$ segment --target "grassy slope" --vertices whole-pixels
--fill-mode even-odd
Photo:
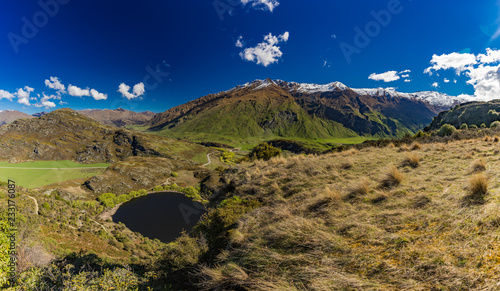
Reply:
[[[17,185],[27,188],[34,188],[68,180],[91,177],[103,173],[105,169],[110,164],[81,164],[71,161],[41,161],[20,163],[14,164],[2,161],[0,163],[0,180],[6,181],[8,179],[16,181]],[[91,167],[103,167],[100,169],[85,169]],[[54,168],[52,169],[38,169],[40,168]]]
[[[284,289],[289,290],[391,290],[470,289],[495,288],[500,268],[500,249],[497,244],[500,201],[500,173],[494,169],[500,167],[497,142],[480,140],[450,142],[446,144],[429,144],[411,152],[422,158],[417,169],[403,165],[408,153],[397,148],[372,148],[322,156],[295,157],[241,165],[239,172],[229,177],[237,188],[232,192],[244,198],[256,198],[264,202],[263,207],[244,216],[231,236],[230,248],[220,256],[219,266],[204,269],[205,286],[235,288],[241,287],[264,290]],[[469,193],[469,182],[473,174],[471,164],[478,158],[485,159],[490,186],[484,204],[472,204],[465,198]],[[402,184],[391,189],[379,188],[390,164],[395,164],[404,175]]]

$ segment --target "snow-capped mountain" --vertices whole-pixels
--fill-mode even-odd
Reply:
[[[452,96],[447,94],[434,91],[421,91],[413,93],[405,93],[396,91],[396,89],[391,87],[387,88],[360,88],[362,89],[351,88],[340,82],[334,82],[322,85],[320,84],[315,84],[291,82],[280,80],[274,80],[268,79],[264,80],[256,80],[234,88],[226,92],[256,85],[254,90],[259,90],[267,87],[273,84],[292,91],[309,94],[332,92],[337,90],[344,91],[351,90],[358,94],[363,96],[400,98],[404,98],[423,101],[432,106],[448,108],[461,103],[477,100],[475,97],[468,95]]]

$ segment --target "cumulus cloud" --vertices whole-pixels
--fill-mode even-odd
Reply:
[[[90,92],[91,96],[96,100],[106,100],[107,98],[107,94],[105,94],[101,93],[94,89],[91,89]]]
[[[30,106],[30,95],[34,90],[35,89],[28,86],[23,87],[25,88],[19,88],[15,95],[18,99],[17,102],[20,104],[27,105],[25,106]]]
[[[431,84],[432,87],[437,88],[439,87],[439,83],[437,82],[433,82],[435,83]]]
[[[4,90],[0,90],[0,99],[6,99],[13,100],[11,99],[15,97],[14,96],[13,94],[9,92]]]
[[[367,78],[376,81],[393,82],[405,77],[405,82],[410,82],[409,78],[410,78],[409,72],[410,74],[411,70],[405,70],[400,72],[394,71],[389,71],[384,73],[376,74],[378,73],[373,73]]]
[[[277,0],[241,0],[241,1],[243,5],[251,4],[252,7],[256,9],[263,10],[267,10],[271,12],[280,4]]]
[[[289,38],[289,33],[288,31],[283,34],[278,36],[274,36],[270,33],[264,37],[264,42],[260,43],[255,47],[250,47],[245,49],[244,51],[240,52],[240,57],[246,61],[255,62],[260,65],[266,67],[273,63],[277,63],[283,54],[279,46],[276,45],[282,42],[287,42]]]
[[[143,83],[142,82],[137,84],[133,86],[132,92],[130,92],[131,87],[123,83],[119,85],[119,90],[117,91],[121,93],[123,97],[127,98],[129,100],[137,98],[141,96],[145,93],[145,87]]]
[[[481,100],[486,101],[500,98],[500,50],[493,50],[489,48],[486,50],[486,54],[466,54],[468,61],[463,61],[460,65],[457,61],[453,65],[441,63],[440,70],[452,69],[459,70],[459,75],[465,75],[469,79],[465,82],[474,87],[474,94],[475,100]],[[442,55],[443,59],[451,59],[450,55],[456,57],[457,53],[453,53],[448,55]],[[452,82],[457,83],[456,78]],[[471,55],[474,59],[474,61],[472,60]]]
[[[466,70],[471,66],[477,64],[476,56],[474,54],[466,53],[453,53],[449,54],[444,54],[439,56],[434,54],[431,61],[432,66],[425,69],[424,73],[432,75],[434,71],[451,69],[455,69],[457,75]]]
[[[405,79],[404,82],[407,83],[411,82],[411,80],[409,79]]]
[[[377,81],[391,82],[399,80],[400,78],[397,71],[389,71],[387,72],[379,74],[373,73],[367,78],[369,79]]]
[[[89,88],[85,89],[82,89],[76,86],[74,86],[70,84],[68,87],[68,94],[75,97],[91,96]]]
[[[53,102],[49,100],[54,99],[58,99],[58,97],[54,95],[49,95],[43,94],[43,96],[39,102],[33,105],[36,107],[44,107],[47,109],[53,108],[57,105]]]
[[[243,37],[241,36],[239,36],[236,42],[235,46],[239,48],[243,48],[244,46]]]
[[[58,93],[64,93],[66,88],[64,84],[62,84],[58,77],[53,77],[51,76],[50,78],[45,80],[45,84],[48,88],[53,89],[58,91]]]
[[[444,79],[444,83],[448,83],[451,81],[449,79],[445,78]]]

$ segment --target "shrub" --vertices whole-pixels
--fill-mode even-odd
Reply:
[[[470,198],[477,200],[485,198],[484,197],[488,191],[488,182],[487,178],[484,174],[480,173],[482,174],[477,174],[472,177],[469,182]]]
[[[385,188],[389,188],[397,186],[401,184],[404,178],[404,176],[395,165],[390,165],[387,173],[381,182],[381,187]]]
[[[471,163],[471,168],[473,172],[481,172],[486,170],[486,164],[484,160],[483,159],[479,159],[474,161]]]
[[[100,202],[106,207],[114,207],[116,203],[115,204],[116,195],[112,193],[106,193],[101,195],[96,199]]]
[[[473,124],[469,126],[469,129],[478,129],[477,125]]]
[[[495,121],[490,124],[490,128],[499,128],[500,126],[500,121]]]
[[[176,172],[172,172],[171,175],[173,177],[178,177],[178,173]]]
[[[483,122],[480,126],[480,128],[486,128],[486,124],[484,123]]]
[[[155,186],[152,190],[156,192],[162,191],[165,189],[161,186]]]
[[[438,135],[441,136],[449,136],[453,134],[453,133],[457,131],[457,130],[453,125],[447,124],[443,124],[445,125],[442,125],[438,132]]]
[[[430,135],[425,133],[421,130],[420,130],[412,137],[416,138],[420,138],[425,137]]]
[[[42,208],[47,209],[45,210],[49,210],[51,207],[49,203],[45,202],[42,204]]]
[[[259,159],[266,160],[266,161],[272,158],[273,157],[280,156],[282,151],[280,149],[268,144],[268,143],[265,142],[260,144],[255,147],[254,148],[248,156],[252,159]]]
[[[466,123],[463,123],[460,127],[459,129],[462,130],[468,130],[469,127],[468,126]]]

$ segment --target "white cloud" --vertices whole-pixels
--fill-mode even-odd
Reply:
[[[23,88],[19,88],[17,92],[14,94],[18,99],[18,101],[17,102],[24,105],[30,106],[30,93],[34,91],[34,88],[28,87],[30,86],[26,86]]]
[[[447,69],[455,69],[457,75],[464,71],[469,67],[473,65],[477,64],[476,55],[467,53],[462,54],[458,53],[452,53],[450,54],[444,54],[440,56],[434,54],[431,61],[432,66],[424,70],[424,73],[431,75],[433,74],[433,71],[437,71],[442,69],[446,70]]]
[[[14,99],[14,95],[9,92],[4,90],[0,90],[0,99],[7,99],[12,100],[13,97]]]
[[[400,76],[403,78],[408,78],[411,76],[408,74],[404,74]]]
[[[449,79],[445,78],[444,79],[444,83],[448,83],[451,81]]]
[[[96,100],[106,100],[107,98],[107,94],[105,94],[101,93],[94,89],[91,89],[90,92],[92,97]]]
[[[271,13],[280,3],[276,0],[241,0],[242,4],[244,5],[251,4],[252,7],[256,9],[265,10],[269,10]]]
[[[379,74],[373,73],[367,78],[372,80],[379,81],[390,82],[399,80],[400,78],[397,71],[389,71],[387,72]]]
[[[439,83],[437,82],[433,82],[435,83],[431,84],[432,87],[437,88],[439,87]]]
[[[243,48],[244,46],[243,37],[241,36],[239,36],[236,42],[235,46],[239,48]]]
[[[79,97],[87,96],[91,96],[89,88],[85,89],[82,89],[76,86],[74,86],[70,84],[68,87],[68,94],[72,96]]]
[[[461,54],[463,55],[467,55],[467,61],[463,61],[460,66],[457,61],[454,66],[448,65],[447,66],[443,65],[438,68],[445,70],[451,68],[455,69],[459,71],[459,75],[463,74],[469,78],[466,83],[474,87],[474,96],[475,100],[487,101],[500,98],[500,50],[493,50],[489,48],[486,50],[486,54],[478,54],[477,56],[473,54]],[[453,53],[448,55],[443,55],[440,57],[454,56],[461,55],[457,53]],[[452,81],[457,84],[457,78]],[[475,62],[473,62],[471,56],[473,56]]]
[[[36,107],[44,107],[47,109],[53,108],[57,105],[53,102],[49,100],[54,99],[58,99],[58,97],[54,95],[49,95],[43,94],[43,96],[39,102],[33,105]]]
[[[410,82],[412,81],[409,79],[406,79],[403,81],[407,83]]]
[[[487,48],[486,51],[488,53],[484,54],[480,54],[477,56],[477,60],[481,63],[486,64],[492,63],[496,63],[500,61],[500,50],[493,50],[489,48]]]
[[[129,100],[137,98],[141,96],[145,93],[145,87],[143,83],[142,82],[135,85],[134,86],[132,90],[132,93],[128,91],[132,88],[124,83],[120,84],[118,92],[120,92],[121,93],[123,97],[127,98]]]
[[[330,68],[332,64],[332,63],[326,60],[325,60],[323,64],[323,68],[324,67]]]
[[[45,84],[48,88],[53,89],[58,91],[58,93],[64,93],[66,88],[65,87],[60,81],[58,77],[52,77],[51,75],[50,80],[46,79],[45,82]]]
[[[266,67],[273,63],[277,63],[283,54],[281,51],[279,46],[276,45],[282,42],[287,42],[289,38],[289,33],[288,31],[283,34],[278,36],[274,36],[270,33],[264,37],[264,42],[260,43],[255,47],[246,48],[243,52],[240,53],[240,57],[246,61],[255,62]]]
[[[411,73],[411,70],[408,69],[400,72],[398,73],[400,74]]]

